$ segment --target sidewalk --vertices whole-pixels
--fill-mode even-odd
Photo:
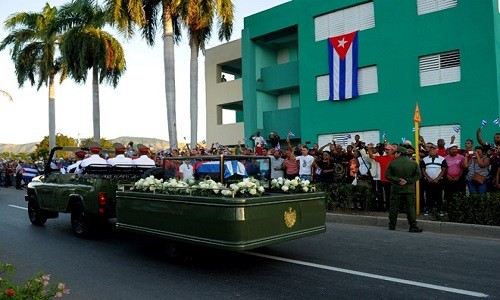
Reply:
[[[417,217],[418,226],[426,232],[457,235],[478,237],[500,239],[500,226],[493,226],[470,224],[446,222],[432,220],[432,217],[422,216]],[[374,226],[386,228],[388,231],[388,212],[384,213],[380,213],[370,212],[366,214],[360,213],[337,213],[327,212],[326,219],[327,222],[366,226]],[[398,216],[398,221],[396,230],[401,230],[408,231],[409,227],[406,218],[406,214],[400,213]]]

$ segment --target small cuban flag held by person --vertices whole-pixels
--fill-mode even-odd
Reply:
[[[330,37],[327,41],[329,58],[329,88],[330,86],[329,100],[344,100],[358,97],[358,32],[356,31],[350,33],[334,37]]]
[[[382,140],[386,140],[386,135],[385,130],[382,135]]]
[[[453,131],[456,133],[460,132],[460,126],[456,125],[457,126],[453,126]]]
[[[485,126],[487,125],[487,120],[483,119],[481,122],[481,129]]]
[[[495,118],[497,119],[493,120],[493,124],[500,126],[500,119],[499,118]]]
[[[296,135],[292,132],[290,131],[286,134],[289,136],[294,136]]]

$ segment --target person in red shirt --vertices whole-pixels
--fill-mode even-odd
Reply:
[[[444,139],[438,139],[437,142],[438,151],[438,155],[445,157],[447,155],[447,151],[445,147],[445,143]]]
[[[389,163],[395,159],[394,153],[396,149],[393,145],[387,145],[384,149],[384,155],[375,156],[374,151],[369,151],[369,156],[380,164],[380,168],[381,176],[380,182],[385,205],[385,209],[386,211],[390,210],[390,195],[391,183],[385,176],[385,172]]]

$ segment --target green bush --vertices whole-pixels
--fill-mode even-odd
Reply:
[[[475,224],[485,225],[500,226],[500,195],[499,191],[494,193],[478,194],[465,195],[461,194],[454,197],[454,203],[448,203],[447,208],[449,221],[453,222]]]
[[[366,210],[373,206],[375,199],[370,187],[362,186],[354,186],[350,184],[342,183],[334,183],[329,185],[325,184],[321,184],[319,188],[325,191],[327,210],[332,211],[336,209],[347,210],[357,210],[361,209]]]

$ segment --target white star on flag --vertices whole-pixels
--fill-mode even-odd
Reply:
[[[338,40],[338,46],[344,48],[346,43],[347,43],[347,42],[343,36],[342,40]]]

